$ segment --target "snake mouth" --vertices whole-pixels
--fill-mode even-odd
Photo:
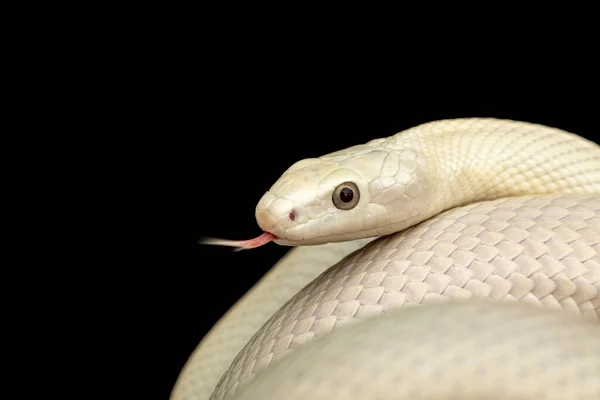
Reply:
[[[264,245],[279,238],[277,236],[269,232],[265,232],[256,238],[240,242],[244,244],[241,246],[237,246],[246,249],[256,248]]]
[[[270,242],[278,239],[278,237],[273,234],[269,232],[265,232],[257,237],[252,239],[246,240],[232,240],[213,238],[205,238],[200,241],[201,244],[216,245],[235,247],[239,250],[250,249],[260,247]]]

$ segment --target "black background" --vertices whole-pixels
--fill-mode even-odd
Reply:
[[[344,70],[344,63],[320,64],[318,56],[307,63],[290,55],[286,59],[270,58],[266,60],[248,50],[247,43],[229,50],[240,51],[239,56],[215,57],[187,64],[187,58],[178,57],[182,76],[174,73],[160,101],[159,115],[146,115],[157,120],[156,135],[151,138],[152,148],[138,166],[142,176],[155,185],[151,194],[153,206],[146,211],[144,227],[137,233],[151,244],[148,267],[142,266],[144,291],[137,300],[140,308],[151,317],[140,328],[152,334],[152,347],[160,352],[161,391],[167,397],[182,366],[202,337],[226,310],[234,304],[288,249],[274,244],[248,251],[234,252],[228,248],[198,245],[198,240],[205,236],[233,239],[250,239],[261,233],[254,219],[255,204],[288,166],[301,159],[321,155],[376,138],[390,135],[424,122],[456,117],[496,117],[539,123],[564,129],[597,141],[597,80],[588,74],[549,75],[544,69],[545,62],[534,56],[519,63],[491,71],[483,64],[459,73],[447,72],[443,65],[417,64],[409,68],[383,61],[375,61],[368,72]],[[380,79],[377,66],[388,68],[386,78]]]

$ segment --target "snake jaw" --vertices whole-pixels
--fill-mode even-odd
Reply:
[[[213,245],[227,246],[231,247],[235,247],[237,251],[255,248],[262,246],[270,242],[278,239],[278,237],[269,232],[265,232],[257,237],[252,239],[246,240],[233,240],[214,238],[204,238],[199,241],[200,244]]]

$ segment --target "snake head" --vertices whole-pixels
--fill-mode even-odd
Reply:
[[[425,158],[415,150],[388,150],[381,146],[381,140],[354,147],[317,158],[305,159],[291,165],[262,197],[256,207],[256,219],[261,229],[275,236],[274,242],[284,245],[312,245],[351,240],[388,234],[404,228],[419,219],[422,210],[431,200],[430,184],[426,177]]]

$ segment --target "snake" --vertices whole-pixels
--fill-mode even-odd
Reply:
[[[171,393],[171,400],[285,399],[600,399],[600,146],[572,132],[535,123],[493,118],[458,118],[426,122],[384,138],[380,138],[319,157],[302,159],[291,165],[259,200],[255,215],[263,234],[251,240],[206,239],[204,243],[250,249],[273,242],[293,248],[217,322],[189,357]],[[227,290],[228,282],[221,282],[221,290]]]

